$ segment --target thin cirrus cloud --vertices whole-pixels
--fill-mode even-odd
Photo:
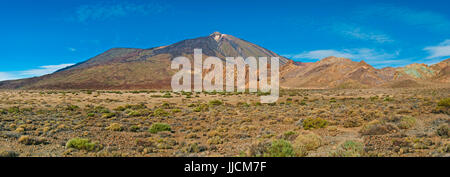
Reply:
[[[445,16],[439,13],[425,10],[419,10],[406,7],[402,7],[389,4],[381,4],[377,5],[373,5],[369,7],[362,7],[357,11],[357,15],[361,17],[367,18],[374,17],[381,17],[395,22],[419,27],[426,28],[433,31],[443,31],[448,32],[448,29],[450,29],[450,20]]]
[[[82,5],[75,9],[75,14],[68,19],[80,22],[99,21],[107,20],[112,19],[119,17],[124,17],[129,15],[133,15],[142,16],[160,13],[166,9],[164,5],[155,2],[135,3],[133,2],[124,1],[120,2],[104,2],[93,4]]]
[[[289,58],[301,60],[303,59],[310,60],[317,60],[325,58],[331,56],[347,58],[354,60],[363,60],[372,65],[378,67],[390,65],[398,65],[408,61],[394,59],[399,56],[400,52],[398,51],[391,53],[384,52],[383,50],[370,49],[366,48],[357,48],[353,49],[333,50],[335,49],[318,50],[306,51],[299,54],[293,55],[283,55]]]
[[[332,25],[332,29],[337,33],[346,37],[367,41],[369,41],[377,43],[390,43],[395,41],[389,36],[388,35],[381,32],[366,28],[361,27],[354,24],[340,23],[336,23]]]
[[[20,79],[24,78],[40,76],[53,73],[54,72],[67,67],[74,65],[73,63],[69,64],[49,65],[47,65],[38,67],[37,69],[33,69],[20,71],[2,72],[0,72],[0,81],[9,80]]]
[[[445,57],[450,57],[450,39],[448,39],[435,46],[428,46],[423,49],[429,53],[429,56],[425,59],[435,59]]]

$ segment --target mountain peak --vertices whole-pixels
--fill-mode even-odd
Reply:
[[[210,35],[210,36],[221,35],[223,34],[217,31],[216,31],[211,34]]]
[[[220,40],[225,36],[226,36],[226,35],[216,31],[216,32],[213,33],[209,36],[211,37],[216,41],[218,42]]]

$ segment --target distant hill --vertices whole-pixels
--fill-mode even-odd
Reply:
[[[377,69],[368,64],[363,61],[357,62],[344,58],[332,57],[328,57],[316,62],[302,65],[284,66],[284,68],[289,68],[289,71],[284,71],[280,80],[281,86],[289,88],[361,88],[384,87],[396,88],[401,87],[439,86],[441,85],[450,86],[450,79],[449,64],[450,58],[439,63],[430,66],[423,64],[413,64],[402,67],[395,68],[389,67]]]

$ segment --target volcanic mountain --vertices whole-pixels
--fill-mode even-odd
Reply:
[[[177,71],[170,68],[170,64],[172,59],[179,56],[185,56],[193,60],[193,52],[196,47],[202,49],[203,57],[214,56],[223,59],[226,57],[236,57],[241,56],[245,58],[250,56],[257,57],[279,57],[281,65],[287,64],[290,60],[264,48],[254,44],[230,35],[215,32],[208,36],[185,40],[168,46],[164,46],[147,49],[123,48],[114,48],[107,51],[86,61],[77,64],[48,75],[33,78],[0,82],[0,88],[7,89],[145,89],[157,89],[170,88],[171,77]]]

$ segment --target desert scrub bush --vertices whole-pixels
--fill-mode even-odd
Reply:
[[[328,121],[324,119],[320,118],[307,118],[302,121],[303,127],[306,130],[322,128],[324,128],[328,126]]]
[[[161,108],[157,108],[157,109],[153,111],[152,116],[157,117],[165,117],[169,116],[169,112],[168,112]]]
[[[363,135],[381,135],[397,131],[397,127],[395,127],[395,125],[390,124],[383,121],[375,120],[372,121],[364,125],[363,126],[360,130],[359,132]]]
[[[139,103],[141,104],[132,105],[128,104],[124,106],[126,107],[123,108],[127,109],[138,110],[145,109],[148,107],[143,103]]]
[[[250,107],[250,104],[249,104],[245,102],[238,102],[237,105],[239,107]]]
[[[288,132],[284,132],[281,137],[281,139],[283,139],[289,141],[294,140],[298,135],[298,133],[294,131],[286,131]]]
[[[445,98],[440,100],[437,105],[441,107],[443,107],[450,108],[450,96],[449,98]]]
[[[448,138],[449,136],[450,138],[450,129],[448,125],[446,124],[441,125],[436,131],[436,134],[439,136]]]
[[[18,157],[19,155],[17,152],[13,151],[0,151],[0,157]]]
[[[171,131],[171,126],[167,124],[161,123],[154,123],[156,124],[152,124],[151,128],[149,130],[150,133],[156,133],[166,131]]]
[[[0,108],[0,114],[7,114],[8,112],[6,109]]]
[[[181,109],[172,109],[172,111],[170,112],[174,113],[178,113],[182,111]]]
[[[216,106],[222,105],[224,103],[222,101],[218,100],[211,100],[210,102],[209,100],[209,105]]]
[[[362,125],[362,119],[358,118],[350,118],[352,119],[348,119],[344,121],[343,126],[346,128],[358,127]]]
[[[335,103],[336,102],[336,98],[332,98],[328,101],[331,103]]]
[[[299,105],[304,106],[306,106],[307,105],[305,101],[301,101],[299,104]]]
[[[74,111],[79,109],[80,108],[76,105],[69,104],[67,105],[66,106],[65,110],[70,111]]]
[[[391,102],[395,100],[394,98],[390,97],[386,97],[382,100],[389,102]]]
[[[166,93],[161,97],[166,98],[172,98],[173,96],[168,92]]]
[[[193,109],[194,112],[199,112],[208,111],[209,110],[208,105],[204,104],[202,104],[194,108]]]
[[[110,113],[104,113],[102,114],[102,118],[111,118],[116,116],[117,114],[113,112],[108,112]]]
[[[273,141],[271,145],[267,150],[264,155],[266,157],[294,157],[295,155],[295,153],[291,143],[285,140],[279,139],[281,140],[277,140]]]
[[[26,130],[22,127],[19,127],[15,129],[15,132],[18,133],[24,133],[25,131]]]
[[[164,109],[171,109],[172,107],[170,103],[164,102],[166,103],[163,103],[160,107]]]
[[[14,106],[9,108],[8,108],[7,112],[11,114],[16,114],[21,113],[21,111],[19,107],[18,106]]]
[[[127,116],[132,117],[146,116],[150,115],[151,112],[150,111],[146,109],[142,109],[136,110],[127,109]]]
[[[294,148],[303,148],[307,150],[308,151],[315,150],[321,146],[323,141],[321,137],[319,135],[312,133],[308,133],[310,134],[300,135],[295,139],[293,146],[294,144]]]
[[[99,144],[95,142],[91,142],[89,139],[73,138],[66,143],[66,147],[67,149],[71,148],[79,150],[94,151],[99,151],[102,149],[102,145],[99,145]]]
[[[45,140],[42,138],[36,138],[25,135],[24,135],[22,136],[18,139],[19,144],[20,143],[26,145],[37,145],[45,143]]]
[[[123,106],[119,106],[119,107],[112,109],[115,111],[124,111],[127,109]]]
[[[140,129],[140,127],[136,125],[133,125],[129,127],[129,131],[134,132],[138,132]]]
[[[110,113],[111,111],[110,110],[106,108],[101,106],[96,106],[98,107],[94,107],[91,112],[96,113]]]
[[[118,123],[114,123],[110,124],[110,126],[106,127],[107,130],[116,131],[123,131],[124,129],[122,125]]]
[[[414,117],[406,116],[404,117],[402,117],[398,125],[398,128],[403,129],[408,129],[414,127],[416,123],[416,119]]]
[[[340,144],[337,150],[331,154],[334,157],[360,157],[363,155],[364,151],[364,147],[362,143],[360,142],[349,140],[348,140],[341,144]]]
[[[208,139],[207,142],[209,145],[214,145],[223,144],[224,142],[222,138],[218,136],[214,136],[214,137]]]
[[[260,102],[255,102],[253,103],[252,104],[252,105],[256,106],[260,106],[264,105]]]
[[[207,150],[207,147],[200,145],[197,143],[193,143],[189,144],[186,148],[183,149],[184,152],[191,153],[196,153],[203,152]]]
[[[162,97],[162,95],[154,94],[156,95],[152,95],[149,97],[154,98],[158,98]]]

